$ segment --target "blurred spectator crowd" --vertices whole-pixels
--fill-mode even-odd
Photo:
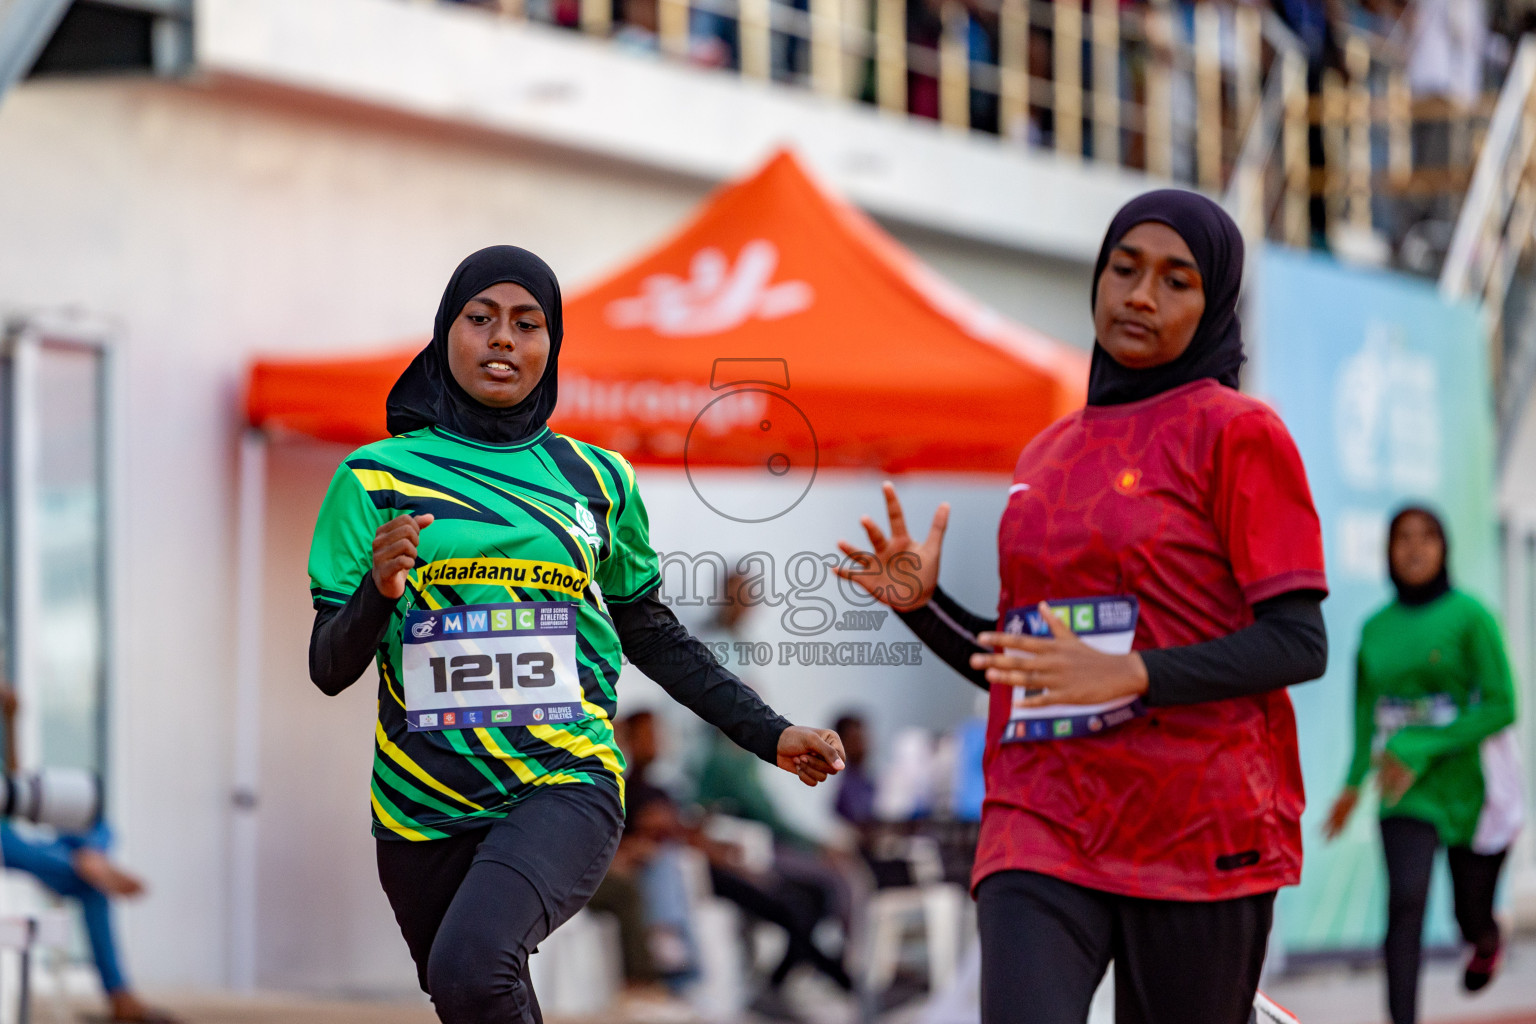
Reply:
[[[1195,8],[1208,5],[1227,11],[1247,7],[1276,16],[1304,47],[1313,79],[1329,67],[1345,72],[1341,33],[1352,30],[1365,33],[1405,62],[1415,94],[1475,103],[1488,83],[1496,84],[1509,62],[1519,36],[1536,27],[1536,0],[1171,0],[1165,6],[1184,45],[1193,45]],[[948,12],[964,13],[966,54],[973,65],[998,65],[1001,46],[1000,0],[903,0],[909,69],[906,89],[908,113],[925,118],[940,117],[938,55]],[[689,61],[705,67],[740,68],[740,42],[735,0],[693,0],[689,4]],[[620,44],[637,51],[658,51],[662,0],[611,0],[610,31]],[[1049,104],[1032,105],[1028,126],[999,124],[996,89],[973,89],[971,126],[981,131],[1021,134],[1048,146],[1053,132]],[[1031,0],[1027,64],[1033,79],[1055,81],[1055,53],[1050,0]],[[772,75],[777,80],[809,84],[810,75],[809,32],[774,31]],[[574,29],[582,26],[581,0],[525,0],[524,13],[532,20]],[[1128,96],[1140,95],[1138,84],[1144,75],[1134,42],[1147,34],[1128,32],[1121,35],[1126,54],[1121,75]],[[873,59],[864,61],[854,78],[851,98],[876,103],[876,77]],[[845,16],[873,33],[877,5],[869,0],[845,2]],[[1117,0],[1121,21],[1133,21],[1156,6],[1148,0]],[[772,0],[772,4],[807,14],[809,0]],[[505,0],[444,0],[494,9],[506,7]],[[1092,61],[1083,61],[1084,86],[1092,89]],[[1092,0],[1079,0],[1085,14],[1092,10]]]
[[[747,1006],[763,1016],[793,1020],[797,1012],[784,987],[791,975],[813,976],[819,985],[885,1007],[947,984],[956,972],[970,907],[966,893],[981,809],[983,722],[979,717],[938,738],[919,728],[900,731],[883,758],[871,751],[870,730],[859,714],[845,714],[834,723],[846,746],[847,769],[832,780],[836,824],[813,836],[783,815],[765,782],[771,769],[704,723],[660,709],[631,712],[615,724],[626,761],[626,828],[614,865],[587,909],[613,919],[629,1017],[663,1019],[727,1016]],[[724,604],[711,627],[717,636],[733,636],[746,605]]]

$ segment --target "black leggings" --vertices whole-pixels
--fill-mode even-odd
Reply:
[[[1272,919],[1274,892],[1214,902],[1165,901],[1121,896],[1090,889],[1034,872],[1006,871],[987,876],[977,889],[982,964],[981,1015],[982,1024],[1085,1024],[1092,998],[1111,960],[1115,963],[1116,1024],[1245,1024],[1249,1021]]]
[[[1440,841],[1435,825],[1409,817],[1385,817],[1380,824],[1389,883],[1388,922],[1384,946],[1389,1012],[1394,1024],[1416,1024],[1423,924],[1435,854]],[[1494,895],[1505,854],[1479,855],[1466,846],[1447,849],[1456,918],[1462,937],[1484,954],[1492,953],[1501,939],[1493,914]]]
[[[623,819],[618,794],[603,784],[563,784],[539,789],[511,810],[507,817],[483,828],[444,839],[415,842],[379,839],[376,844],[380,879],[417,969],[418,978],[444,1024],[542,1024],[542,1017],[528,976],[528,958],[538,944],[585,905],[606,873],[622,833]]]

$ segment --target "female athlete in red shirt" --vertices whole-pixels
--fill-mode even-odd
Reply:
[[[1242,1024],[1249,1020],[1278,888],[1299,881],[1303,795],[1293,712],[1284,687],[1320,676],[1327,660],[1320,604],[1326,592],[1320,529],[1299,455],[1282,422],[1268,407],[1236,390],[1243,353],[1236,310],[1244,249],[1237,227],[1215,203],[1193,193],[1166,189],[1134,199],[1113,219],[1096,263],[1093,304],[1095,338],[1087,407],[1058,421],[1029,443],[1019,459],[999,533],[1001,596],[996,620],[969,614],[936,586],[948,505],[941,505],[923,543],[909,536],[893,487],[885,485],[891,536],[864,517],[873,555],[841,545],[855,564],[840,571],[892,607],[937,654],[991,694],[986,756],[987,792],[974,877],[983,955],[982,1011],[986,1023],[1083,1024],[1096,985],[1114,961],[1118,1024]]]

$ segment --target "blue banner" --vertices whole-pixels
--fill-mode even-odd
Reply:
[[[1378,944],[1385,926],[1385,891],[1374,792],[1361,802],[1346,833],[1329,845],[1320,832],[1328,810],[1341,788],[1352,749],[1353,667],[1362,623],[1391,597],[1385,560],[1386,526],[1395,509],[1410,500],[1427,502],[1443,514],[1450,535],[1452,580],[1496,609],[1499,598],[1493,420],[1487,334],[1475,304],[1446,302],[1430,282],[1396,273],[1348,268],[1322,257],[1268,246],[1260,251],[1254,290],[1252,390],[1277,408],[1299,445],[1322,522],[1331,595],[1324,605],[1330,644],[1329,670],[1323,680],[1294,688],[1308,801],[1304,822],[1305,864],[1301,887],[1282,892],[1278,909],[1281,934],[1289,951],[1359,948]],[[1454,931],[1443,864],[1437,870],[1427,941],[1452,942]]]

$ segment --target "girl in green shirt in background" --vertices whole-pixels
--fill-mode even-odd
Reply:
[[[1457,923],[1464,938],[1473,948],[1463,979],[1469,992],[1484,988],[1498,967],[1503,943],[1492,909],[1499,872],[1520,823],[1519,764],[1513,753],[1514,690],[1501,632],[1492,615],[1474,598],[1449,586],[1446,540],[1442,521],[1427,509],[1409,506],[1396,515],[1389,529],[1388,558],[1397,598],[1365,622],[1357,658],[1355,747],[1346,786],[1331,810],[1324,832],[1330,840],[1341,832],[1358,799],[1359,788],[1374,767],[1381,796],[1381,831],[1389,883],[1388,923],[1384,946],[1389,1011],[1394,1024],[1415,1024],[1423,922],[1436,846],[1447,846]]]

